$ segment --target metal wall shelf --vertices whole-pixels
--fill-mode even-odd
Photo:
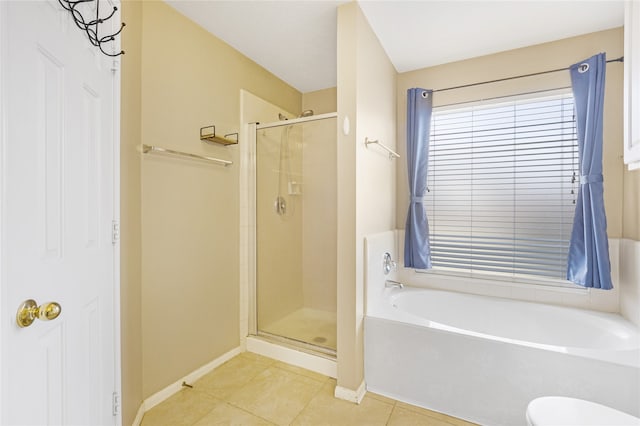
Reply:
[[[216,136],[215,131],[215,125],[200,128],[200,140],[207,143],[213,144],[230,145],[238,143],[238,133],[225,134],[224,137]],[[229,136],[235,136],[235,140],[226,138]]]

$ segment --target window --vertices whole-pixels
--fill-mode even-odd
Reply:
[[[557,93],[534,97],[510,97],[488,102],[433,108],[427,184],[428,189],[425,200],[429,222],[433,266],[435,270],[501,274],[512,277],[565,279],[567,256],[579,181],[577,140],[572,94]]]

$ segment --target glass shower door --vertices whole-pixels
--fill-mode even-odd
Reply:
[[[336,344],[336,239],[337,235],[336,216],[336,118],[311,118],[257,126],[256,149],[256,314],[258,335],[259,335],[335,356]]]

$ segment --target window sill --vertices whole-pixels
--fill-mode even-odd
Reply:
[[[589,289],[570,282],[566,280],[538,277],[531,277],[507,275],[477,272],[467,272],[452,271],[444,269],[436,269],[426,270],[414,269],[415,273],[433,277],[436,279],[446,281],[463,280],[466,282],[488,285],[494,284],[498,285],[519,286],[524,288],[539,287],[549,290],[558,290],[564,292],[575,292],[582,293],[589,292]]]
[[[528,302],[562,306],[606,312],[618,312],[618,291],[597,291],[572,284],[566,284],[562,286],[553,286],[536,282],[518,282],[510,280],[483,277],[483,278],[465,276],[406,268],[398,268],[396,279],[408,286],[428,288],[438,290],[517,300]]]

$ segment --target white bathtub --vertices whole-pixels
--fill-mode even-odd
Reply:
[[[511,300],[434,290],[410,288],[382,290],[382,283],[378,282],[373,289],[368,289],[365,323],[365,379],[368,390],[413,404],[482,424],[501,425],[525,424],[526,404],[536,397],[554,395],[581,398],[607,405],[640,417],[640,338],[636,327],[618,315]]]

